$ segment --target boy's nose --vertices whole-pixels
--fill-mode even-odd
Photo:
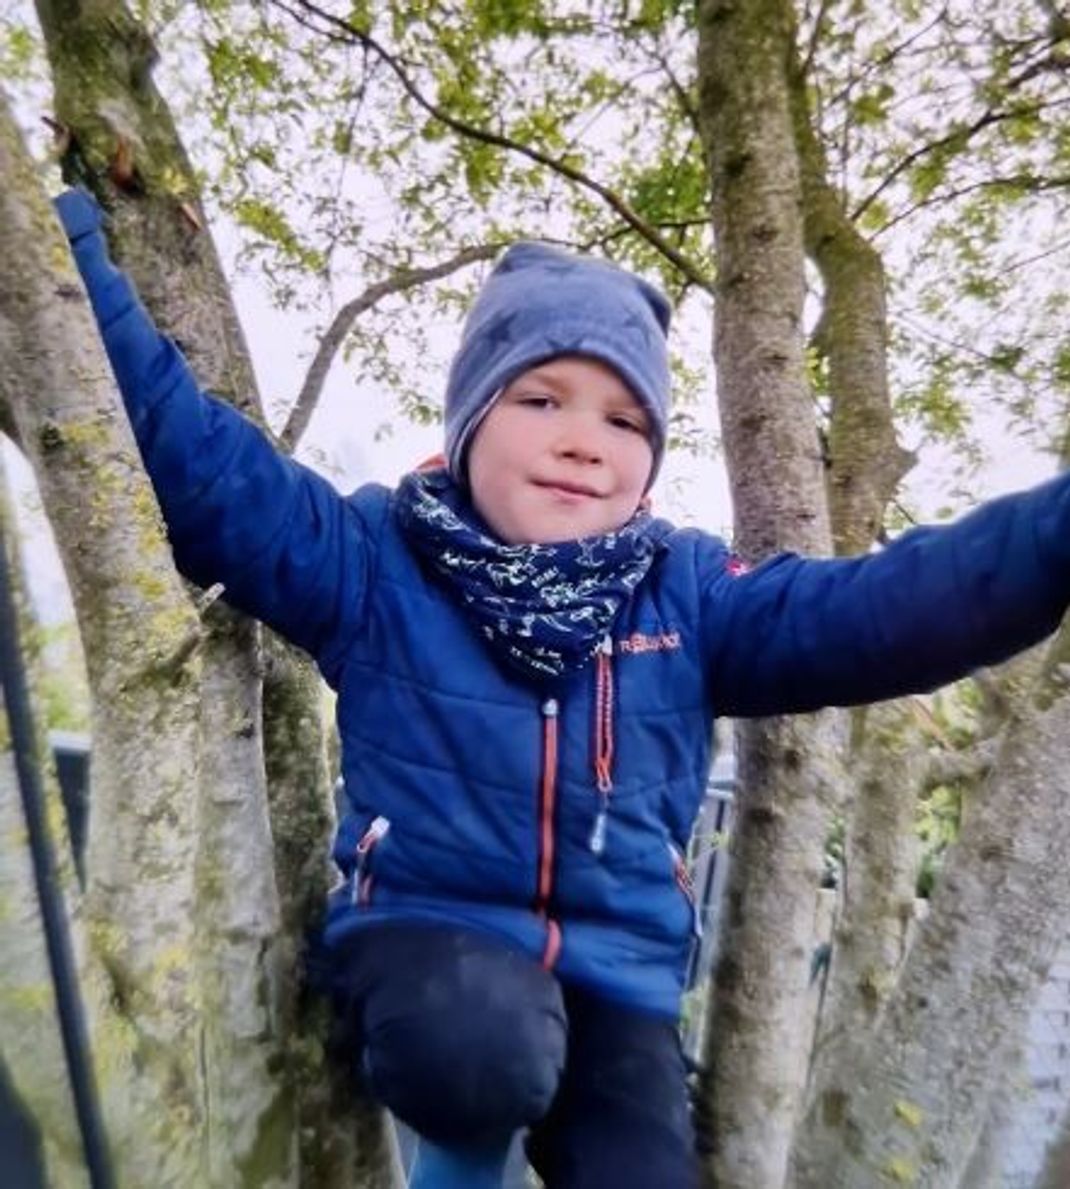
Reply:
[[[557,444],[557,452],[560,457],[587,463],[602,462],[604,455],[604,450],[596,428],[584,422],[575,421],[562,428]]]
[[[572,441],[561,445],[558,452],[561,457],[585,463],[597,463],[602,461],[602,453],[592,441]]]

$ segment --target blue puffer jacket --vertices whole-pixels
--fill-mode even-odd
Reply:
[[[125,278],[109,264],[95,207],[79,194],[59,202],[142,453],[162,505],[179,567],[197,583],[225,582],[229,600],[310,652],[337,695],[344,775],[352,810],[340,828],[335,854],[347,883],[334,897],[325,933],[329,948],[368,923],[402,919],[456,923],[496,935],[571,979],[633,1006],[668,1015],[676,1013],[693,919],[681,860],[711,760],[713,715],[764,715],[876,700],[940,685],[977,666],[998,661],[1054,630],[1070,595],[1070,478],[994,502],[949,528],[916,530],[873,557],[813,562],[786,555],[738,576],[721,541],[695,530],[672,531],[615,629],[613,649],[557,691],[540,691],[502,669],[446,592],[424,572],[399,530],[389,490],[371,485],[344,499],[323,479],[278,454],[261,432],[198,388],[178,350],[156,332]],[[599,794],[595,761],[611,752],[610,791]]]

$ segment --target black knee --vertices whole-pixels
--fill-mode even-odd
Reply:
[[[462,938],[461,947],[430,968],[414,972],[403,996],[369,1001],[364,1020],[364,1066],[373,1094],[414,1130],[439,1143],[474,1142],[501,1138],[540,1119],[548,1110],[565,1067],[566,1023],[560,992],[555,980],[527,957],[477,939],[476,944]]]

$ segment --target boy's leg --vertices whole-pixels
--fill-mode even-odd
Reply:
[[[418,1136],[416,1149],[408,1180],[408,1189],[501,1189],[505,1167],[511,1144],[498,1142],[488,1147],[444,1147]]]
[[[548,1116],[532,1130],[527,1147],[530,1162],[550,1189],[648,1189],[652,1186],[697,1189],[699,1172],[686,1083],[686,1072],[676,1027],[672,1021],[619,1005],[585,992],[571,989],[564,992],[570,1029],[567,1062],[562,1083]]]
[[[358,1038],[362,1074],[372,1095],[420,1135],[445,1148],[502,1150],[502,1161],[512,1135],[541,1117],[550,1106],[564,1066],[567,1024],[560,989],[555,979],[530,958],[479,934],[443,927],[404,924],[361,931],[334,977],[336,1009]]]

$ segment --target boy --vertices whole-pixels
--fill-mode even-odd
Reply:
[[[344,777],[351,810],[340,825],[334,855],[346,883],[333,897],[323,933],[335,1006],[359,1037],[362,1073],[373,1093],[422,1136],[420,1186],[496,1185],[512,1134],[530,1126],[529,1158],[551,1189],[698,1183],[675,1021],[692,923],[682,857],[708,772],[713,714],[764,715],[869,701],[936,686],[1021,649],[1054,630],[1070,596],[1070,479],[990,504],[951,528],[916,530],[873,557],[822,563],[784,555],[740,576],[720,540],[652,518],[644,503],[664,453],[669,404],[666,299],[642,280],[606,264],[529,243],[511,247],[489,277],[468,318],[445,396],[446,467],[406,476],[395,491],[368,485],[344,500],[324,481],[281,455],[232,409],[199,392],[178,351],[155,331],[127,282],[108,262],[97,208],[76,192],[58,202],[182,570],[202,586],[223,580],[230,600],[310,652],[337,694]]]

